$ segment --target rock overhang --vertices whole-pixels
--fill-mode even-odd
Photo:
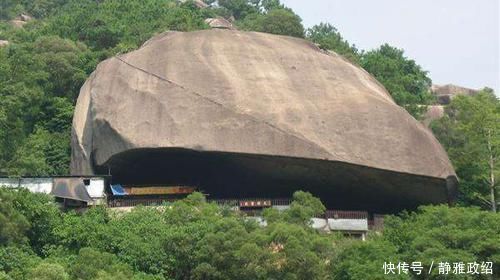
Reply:
[[[449,202],[453,200],[457,184],[450,183],[456,176],[445,152],[429,130],[394,103],[384,88],[362,69],[333,54],[325,53],[309,42],[299,39],[260,33],[225,30],[210,30],[186,33],[172,32],[159,35],[145,43],[139,50],[109,59],[101,63],[82,88],[75,112],[72,142],[72,172],[82,174],[100,172],[105,165],[117,171],[117,161],[127,166],[125,159],[140,150],[150,155],[152,150],[165,157],[158,161],[168,165],[171,150],[177,159],[196,154],[202,159],[210,156],[232,162],[232,167],[251,158],[253,163],[240,168],[262,174],[267,172],[255,171],[255,162],[272,169],[284,164],[300,170],[311,170],[298,176],[284,172],[289,177],[281,177],[270,171],[264,188],[257,189],[271,192],[278,182],[286,182],[292,190],[309,181],[313,192],[321,194],[321,188],[338,190],[324,194],[350,197],[351,205],[357,204],[352,200],[365,190],[367,195],[378,189],[383,190],[380,196],[405,202],[392,202],[398,208],[413,207],[420,204]],[[333,169],[358,174],[340,184],[343,175],[327,176]],[[386,174],[382,176],[369,177],[370,173]],[[387,199],[379,199],[377,203],[386,203]],[[414,188],[419,191],[397,191]],[[326,176],[322,184],[316,181]],[[192,164],[200,164],[197,158]]]

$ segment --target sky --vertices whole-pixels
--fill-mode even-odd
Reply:
[[[500,0],[339,0],[280,0],[284,4],[293,9],[302,19],[305,27],[310,27],[321,22],[328,22],[335,26],[344,38],[361,49],[368,50],[375,48],[385,43],[404,49],[407,57],[413,59],[427,71],[434,84],[453,84],[476,89],[487,86],[494,89],[500,97]]]

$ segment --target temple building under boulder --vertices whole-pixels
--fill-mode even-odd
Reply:
[[[241,210],[255,211],[267,207],[286,208],[293,193],[298,190],[307,191],[320,198],[330,212],[325,213],[335,219],[359,217],[374,226],[377,215],[412,209],[424,204],[453,203],[457,192],[457,178],[445,151],[428,129],[395,103],[384,87],[365,71],[335,53],[324,51],[306,40],[283,36],[226,29],[214,29],[192,32],[168,32],[155,36],[135,51],[110,58],[100,63],[81,89],[73,119],[71,173],[82,178],[105,175],[103,194],[105,203],[112,207],[128,207],[140,204],[153,205],[181,198],[195,190],[206,194],[209,200],[219,203],[229,203]],[[315,226],[344,227],[343,221],[331,222],[315,221]],[[364,222],[352,227],[365,229]]]

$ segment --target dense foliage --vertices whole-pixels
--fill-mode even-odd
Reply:
[[[307,29],[307,38],[318,45],[321,49],[332,50],[350,60],[355,63],[359,63],[361,55],[355,45],[351,45],[347,40],[346,41],[333,25],[326,23],[321,23],[318,25],[316,25],[311,28]]]
[[[430,92],[431,82],[427,72],[423,70],[415,61],[404,56],[404,51],[391,46],[387,44],[383,44],[380,48],[364,53],[361,58],[361,66],[374,76],[378,81],[382,83],[391,94],[395,102],[403,107],[414,116],[418,118],[427,110],[426,106],[421,106],[429,104],[433,99]]]
[[[274,8],[263,13],[258,13],[249,15],[239,22],[238,25],[242,30],[249,30],[281,35],[287,35],[297,37],[304,37],[304,29],[301,23],[301,18],[289,9],[281,8]]]
[[[103,208],[93,208],[83,213],[63,212],[46,196],[25,191],[0,188],[0,221],[2,225],[0,232],[0,279],[361,279],[386,279],[382,267],[385,262],[406,262],[421,261],[427,270],[431,261],[496,262],[495,270],[498,276],[500,260],[500,216],[473,208],[449,208],[445,206],[423,207],[417,212],[387,218],[384,234],[374,233],[364,242],[318,232],[309,227],[310,218],[325,210],[320,201],[307,193],[297,191],[290,209],[281,212],[270,209],[264,213],[268,226],[260,226],[256,221],[230,209],[205,202],[204,197],[198,193],[164,207],[152,208],[138,207],[129,212],[118,212]],[[424,279],[411,273],[400,275],[400,279]],[[436,272],[427,279],[441,279]]]
[[[497,211],[500,193],[500,165],[498,161],[500,157],[500,100],[490,91],[484,90],[475,96],[459,96],[453,99],[447,107],[443,118],[432,123],[432,129],[440,141],[446,148],[461,181],[460,188],[460,202],[466,205],[475,204]]]
[[[22,13],[26,13],[38,18],[42,18],[47,16],[53,12],[59,7],[65,4],[69,0],[0,0],[0,19],[12,19],[21,14]]]

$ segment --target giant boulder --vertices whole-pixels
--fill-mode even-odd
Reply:
[[[78,99],[73,122],[71,171],[77,175],[112,174],[114,182],[129,184],[193,184],[213,197],[289,197],[294,190],[303,189],[319,196],[331,208],[360,209],[382,212],[398,211],[423,204],[453,202],[458,182],[446,153],[430,131],[395,103],[383,86],[365,71],[334,53],[322,51],[312,43],[301,39],[260,33],[213,29],[193,32],[167,32],[150,39],[138,50],[111,58],[99,64],[82,88]]]

